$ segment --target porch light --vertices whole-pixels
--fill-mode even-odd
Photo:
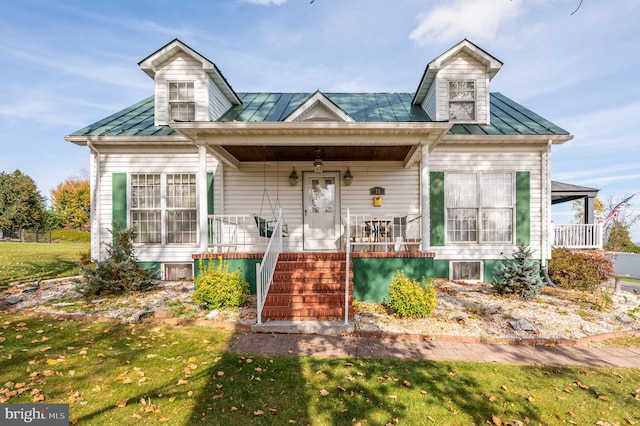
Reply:
[[[346,186],[351,186],[353,180],[353,176],[351,173],[349,167],[343,177],[345,187]]]
[[[315,159],[313,164],[314,170],[314,172],[318,174],[322,173],[323,169],[323,162],[320,157],[320,149],[318,149],[314,152],[316,152],[316,159]]]
[[[297,173],[294,167],[288,178],[289,180],[290,186],[296,186],[298,183],[299,178]]]

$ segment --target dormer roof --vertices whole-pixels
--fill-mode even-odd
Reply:
[[[179,53],[183,53],[200,63],[203,69],[231,104],[238,105],[242,103],[237,95],[221,72],[215,64],[176,38],[141,61],[138,64],[143,71],[152,78],[154,78],[158,70],[170,59]]]
[[[486,65],[486,72],[490,81],[504,64],[496,58],[466,39],[463,40],[430,62],[427,66],[413,98],[412,103],[417,106],[423,102],[439,70],[452,59],[461,53],[465,53],[469,55],[480,63]]]

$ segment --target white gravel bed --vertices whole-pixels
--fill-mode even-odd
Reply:
[[[606,310],[598,310],[596,302],[603,299],[591,294],[547,288],[537,298],[529,300],[496,295],[489,284],[471,285],[437,279],[436,286],[438,303],[433,315],[427,318],[400,318],[388,313],[378,304],[359,303],[354,320],[356,330],[392,333],[520,339],[576,339],[610,332],[640,329],[640,296],[625,291],[614,295],[610,289],[604,289],[611,302]],[[193,281],[161,282],[156,290],[116,297],[98,297],[87,301],[76,291],[73,278],[43,282],[36,286],[27,284],[9,288],[0,297],[0,301],[12,309],[40,312],[121,318],[125,322],[134,322],[145,316],[150,316],[159,311],[174,317],[207,319],[242,324],[256,323],[255,295],[240,309],[205,310],[192,303]],[[515,323],[524,325],[524,329],[513,329]]]

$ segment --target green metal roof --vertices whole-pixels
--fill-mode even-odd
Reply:
[[[322,93],[332,102],[350,116],[357,122],[428,122],[432,121],[421,107],[412,104],[413,93]],[[490,97],[491,124],[454,124],[448,133],[454,135],[568,135],[568,132],[499,93],[492,93]],[[151,96],[125,109],[75,132],[68,136],[169,136],[179,134],[169,126],[154,126],[154,98]],[[225,122],[238,121],[257,122],[276,122],[285,120],[288,116],[314,94],[312,93],[237,93],[243,103],[229,109],[218,121]]]

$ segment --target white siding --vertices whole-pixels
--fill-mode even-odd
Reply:
[[[489,79],[486,71],[486,67],[465,53],[461,53],[444,65],[439,72],[434,83],[436,90],[430,90],[424,102],[432,108],[431,103],[436,102],[437,115],[430,117],[438,121],[449,120],[448,86],[448,82],[453,80],[476,81],[476,122],[489,123]],[[429,99],[430,95],[435,99]]]
[[[227,100],[217,86],[212,82],[214,81],[210,80],[208,82],[209,94],[208,92],[209,105],[208,116],[207,120],[213,121],[217,120],[231,107],[231,103]]]
[[[437,120],[438,115],[437,112],[437,106],[436,102],[437,94],[437,84],[432,84],[429,88],[428,92],[421,106],[429,116],[433,120]]]
[[[530,175],[530,211],[531,235],[530,246],[534,251],[536,257],[540,258],[542,245],[548,243],[542,239],[542,203],[547,201],[551,198],[547,194],[543,194],[541,169],[542,165],[540,147],[488,146],[455,146],[439,145],[430,154],[430,162],[429,166],[431,171],[459,172],[486,172],[501,171],[505,172],[528,171]],[[456,243],[443,246],[434,246],[429,249],[436,253],[436,259],[448,259],[457,260],[474,259],[478,260],[487,259],[500,259],[511,256],[516,246],[512,244],[464,244]]]
[[[199,160],[197,147],[157,147],[122,148],[122,147],[100,149],[102,162],[101,167],[99,202],[100,208],[100,232],[99,241],[101,257],[106,255],[106,244],[111,243],[112,237],[109,231],[112,227],[112,173],[127,173],[127,185],[130,185],[130,173],[197,173]],[[191,255],[199,251],[199,245],[149,245],[137,247],[136,254],[140,262],[192,262]],[[215,208],[217,212],[221,207],[218,195],[221,191],[220,169],[218,162],[214,157],[208,156],[207,163],[207,172],[215,172],[214,179]],[[130,191],[127,187],[127,206],[130,207]],[[130,214],[126,221],[130,225]],[[207,189],[197,188],[198,191]]]
[[[164,125],[168,124],[168,82],[194,82],[195,116],[195,121],[208,121],[218,119],[231,105],[202,68],[202,64],[184,53],[178,53],[163,65],[155,77],[155,125]]]

